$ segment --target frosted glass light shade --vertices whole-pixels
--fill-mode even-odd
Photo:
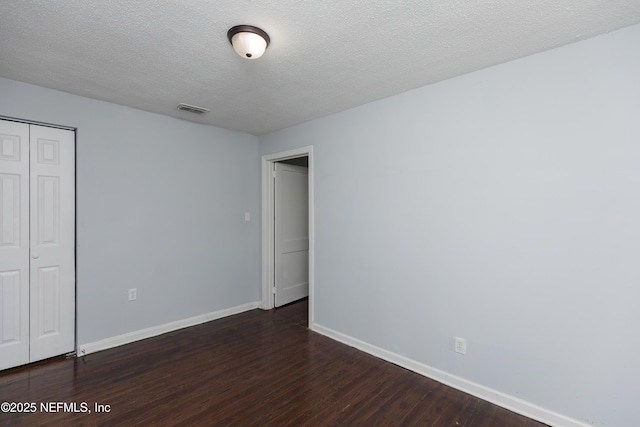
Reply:
[[[257,59],[263,55],[269,43],[269,36],[262,30],[256,27],[245,25],[240,25],[230,29],[228,33],[228,38],[237,54],[244,58],[251,59]]]

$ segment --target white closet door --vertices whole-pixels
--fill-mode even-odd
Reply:
[[[308,296],[309,283],[308,274],[309,245],[308,220],[308,168],[280,163],[276,163],[275,194],[275,264],[274,268],[275,276],[275,306],[278,307]]]
[[[30,132],[30,230],[31,244],[30,277],[30,362],[74,351],[75,342],[75,257],[74,253],[75,237],[75,162],[74,133],[67,130],[31,125]]]
[[[29,125],[7,121],[0,121],[0,369],[21,365],[29,362],[29,151]]]

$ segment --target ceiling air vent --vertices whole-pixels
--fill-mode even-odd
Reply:
[[[206,108],[196,106],[183,103],[181,103],[177,105],[177,109],[188,112],[201,115],[202,114],[209,112],[210,110]]]

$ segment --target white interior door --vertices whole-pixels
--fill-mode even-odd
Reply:
[[[74,351],[75,342],[75,160],[74,135],[72,131],[0,120],[0,370]]]
[[[30,229],[31,239],[30,294],[30,361],[36,361],[73,351],[75,343],[75,257],[74,253],[75,239],[75,170],[74,133],[66,130],[31,125],[30,140],[31,165],[30,170],[30,210],[31,214]]]
[[[309,247],[308,212],[308,168],[280,163],[275,163],[275,239],[275,263],[274,268],[275,278],[275,306],[277,307],[308,296],[309,282]]]
[[[29,182],[29,125],[15,122],[0,121],[0,369],[21,365],[29,362]]]

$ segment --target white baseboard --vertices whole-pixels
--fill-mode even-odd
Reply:
[[[99,351],[123,345],[176,330],[196,325],[254,309],[260,307],[260,302],[254,302],[209,313],[144,329],[90,343],[82,344],[78,345],[77,352],[78,357]]]
[[[513,412],[555,427],[592,427],[592,426],[523,400],[456,376],[408,358],[394,353],[317,324],[313,323],[309,329],[377,357],[427,377],[451,387],[497,405]]]

